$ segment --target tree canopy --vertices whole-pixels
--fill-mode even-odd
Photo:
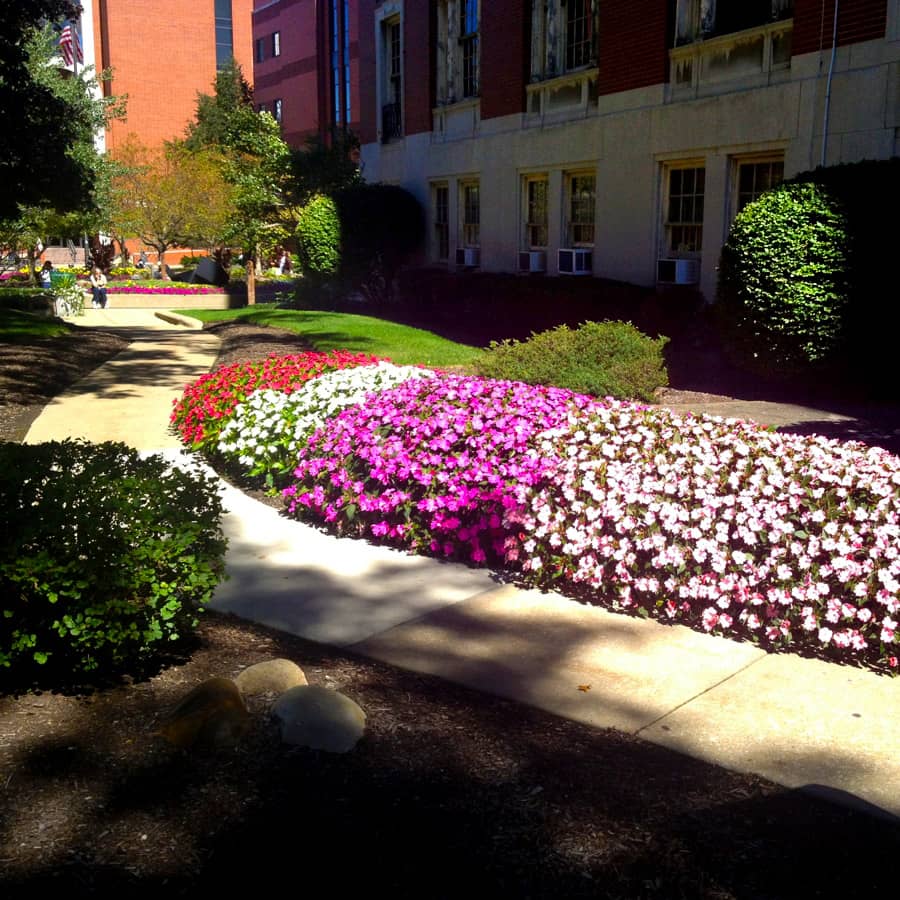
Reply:
[[[18,216],[19,206],[48,205],[62,212],[88,208],[93,204],[96,172],[90,161],[78,148],[83,146],[86,134],[92,138],[95,121],[91,107],[72,103],[74,92],[61,90],[60,83],[68,79],[54,67],[35,59],[37,23],[75,17],[81,7],[67,0],[17,0],[3,9],[3,40],[0,44],[0,113],[6,125],[0,132],[0,218],[9,219]],[[81,83],[82,95],[88,94]]]

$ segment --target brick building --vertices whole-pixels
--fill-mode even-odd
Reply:
[[[890,157],[900,152],[900,0],[560,0],[358,0],[362,156],[366,178],[400,184],[417,195],[430,216],[428,255],[431,264],[491,270],[595,275],[646,285],[671,282],[696,285],[710,299],[714,294],[718,256],[734,213],[744,204],[782,178],[818,165]]]
[[[139,4],[128,0],[83,0],[82,29],[86,63],[95,63],[98,70],[111,67],[114,76],[105,89],[116,95],[127,95],[127,120],[113,122],[106,135],[106,146],[112,150],[133,133],[145,144],[152,146],[183,135],[188,122],[195,116],[197,92],[211,92],[218,66],[233,56],[241,66],[248,80],[252,79],[251,0],[204,0],[200,3],[186,3],[181,0],[143,0]]]
[[[358,0],[255,0],[252,17],[255,99],[259,108],[269,111],[281,123],[284,138],[292,147],[301,148],[310,135],[326,137],[335,129],[358,130],[360,118],[359,75]]]

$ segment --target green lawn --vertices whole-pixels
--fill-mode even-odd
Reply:
[[[269,303],[229,310],[184,310],[186,314],[205,322],[231,320],[278,327],[303,335],[315,350],[345,349],[387,357],[399,364],[417,364],[437,366],[470,365],[481,353],[477,348],[453,342],[430,332],[368,316],[324,311],[279,309]]]
[[[13,343],[45,338],[51,338],[67,334],[71,331],[68,326],[56,319],[50,318],[32,313],[10,309],[0,308],[0,341]]]

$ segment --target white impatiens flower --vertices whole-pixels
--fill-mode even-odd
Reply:
[[[391,388],[409,379],[430,377],[434,374],[431,370],[409,366],[399,366],[383,361],[376,364],[349,368],[323,374],[304,383],[300,389],[290,393],[270,389],[255,391],[235,408],[232,419],[221,429],[216,450],[226,458],[235,460],[251,475],[273,476],[289,470],[294,463],[299,449],[313,433],[329,419],[349,407],[364,403],[369,395]]]

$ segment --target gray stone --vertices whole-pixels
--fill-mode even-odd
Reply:
[[[165,718],[159,732],[167,741],[183,749],[195,746],[217,747],[234,745],[243,735],[250,725],[250,717],[240,692],[234,682],[225,678],[213,678],[199,684],[182,699]]]
[[[282,740],[289,744],[343,754],[353,748],[365,731],[366,713],[352,700],[339,692],[318,686],[301,686],[293,688],[281,695],[272,707],[272,714],[280,723]]]
[[[278,658],[261,662],[244,669],[234,680],[242,695],[246,697],[266,693],[281,694],[295,687],[307,685],[307,680],[303,671],[297,664],[287,659]]]

